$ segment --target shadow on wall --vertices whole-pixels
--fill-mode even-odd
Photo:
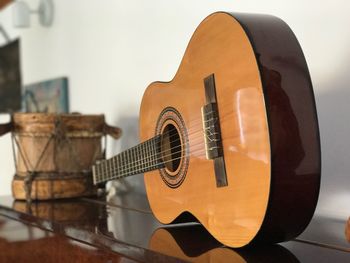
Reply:
[[[317,209],[319,213],[326,214],[342,218],[350,215],[350,121],[350,75],[348,71],[350,58],[346,58],[343,63],[339,63],[339,68],[330,68],[334,74],[325,81],[318,84],[314,83],[315,90],[321,90],[316,95],[316,99],[321,139],[322,163],[321,190]]]

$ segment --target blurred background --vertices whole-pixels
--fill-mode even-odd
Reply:
[[[228,11],[272,14],[279,17],[289,24],[296,35],[305,53],[314,87],[320,126],[322,153],[322,184],[317,213],[330,215],[341,218],[350,214],[350,141],[348,137],[350,133],[350,91],[349,87],[350,75],[347,71],[350,66],[350,17],[348,13],[350,9],[350,3],[345,0],[306,1],[302,0],[285,1],[271,0],[262,1],[254,0],[237,1],[183,0],[172,1],[156,0],[141,1],[131,0],[55,0],[54,5],[54,20],[50,27],[42,27],[35,16],[31,17],[31,25],[27,28],[18,28],[14,26],[12,14],[13,2],[5,6],[0,10],[0,24],[7,33],[10,40],[20,39],[20,65],[22,86],[63,76],[69,78],[69,94],[70,110],[87,114],[95,114],[104,113],[108,122],[123,128],[123,136],[119,141],[108,140],[109,148],[108,157],[138,143],[138,116],[141,99],[147,85],[156,80],[168,81],[172,79],[179,65],[188,42],[198,24],[209,14],[216,11]],[[10,134],[0,137],[0,195],[10,195],[14,166]],[[142,175],[126,179],[129,185],[137,190],[141,197],[145,195]],[[40,0],[26,0],[27,4],[33,8],[38,6]],[[0,114],[0,123],[9,121],[9,114]],[[0,45],[4,45],[7,40],[0,35]]]

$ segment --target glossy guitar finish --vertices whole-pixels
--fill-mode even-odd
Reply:
[[[317,119],[312,87],[306,63],[298,42],[289,27],[281,20],[272,16],[258,15],[229,14],[220,12],[212,14],[203,21],[195,32],[189,44],[177,73],[171,82],[154,82],[145,91],[140,111],[140,140],[145,141],[163,132],[164,125],[177,117],[183,127],[178,128],[183,149],[183,155],[178,169],[170,172],[164,177],[165,168],[145,173],[144,177],[148,198],[153,212],[159,221],[165,224],[193,219],[192,215],[219,241],[230,247],[240,247],[255,241],[277,242],[290,239],[301,233],[311,219],[317,202],[320,179],[320,149]],[[210,75],[214,76],[222,146],[227,185],[218,186],[213,160],[207,158],[206,144],[204,132],[202,107],[207,104],[204,79]],[[174,115],[163,114],[165,109],[173,109]]]
[[[257,246],[247,247],[249,248],[233,249],[224,246],[218,242],[200,225],[192,225],[190,226],[184,226],[164,228],[159,228],[154,231],[149,243],[149,248],[155,251],[159,251],[164,254],[178,258],[187,262],[194,262],[198,263],[203,262],[232,262],[236,263],[257,262],[272,262],[295,263],[299,263],[298,259],[287,249],[279,245]]]

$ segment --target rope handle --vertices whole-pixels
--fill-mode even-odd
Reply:
[[[122,134],[122,130],[119,127],[111,126],[106,123],[104,125],[104,134],[105,134],[109,135],[115,139],[119,139],[120,138]],[[0,124],[0,137],[11,131],[13,127],[13,122],[9,122],[9,123]]]
[[[0,136],[1,136],[11,131],[13,126],[13,123],[12,122],[8,122],[10,123],[0,124]]]
[[[122,134],[122,130],[119,127],[111,126],[106,123],[104,125],[104,134],[105,134],[109,135],[115,139],[116,139],[120,138]]]

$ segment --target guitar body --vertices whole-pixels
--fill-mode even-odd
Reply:
[[[145,173],[144,177],[147,194],[153,213],[159,221],[165,224],[196,219],[220,242],[231,247],[240,247],[256,241],[278,242],[292,238],[301,233],[311,219],[317,202],[320,180],[320,146],[316,111],[312,87],[306,63],[298,42],[289,28],[283,21],[271,16],[232,14],[219,12],[209,16],[197,28],[187,48],[178,71],[171,82],[153,82],[145,91],[140,110],[140,135],[142,141],[167,132],[178,139],[180,152],[172,152],[171,158],[180,160],[161,169]],[[202,110],[208,103],[208,92],[205,88],[205,80],[210,75],[215,86],[217,111],[214,124],[219,124],[219,128],[211,132],[204,116],[211,113]],[[217,167],[213,159],[208,158],[208,142],[214,141],[209,137],[216,132],[220,133],[221,151]],[[171,133],[171,128],[177,131]]]

